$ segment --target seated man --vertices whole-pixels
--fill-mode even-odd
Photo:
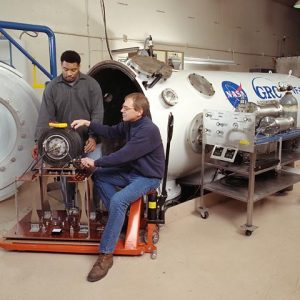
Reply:
[[[123,121],[116,125],[112,126],[102,125],[94,121],[82,120],[76,120],[72,122],[71,126],[76,129],[82,126],[87,126],[95,133],[101,136],[112,139],[119,138],[123,138],[127,141],[122,148],[115,152],[96,160],[84,157],[81,161],[85,167],[97,168],[93,175],[93,180],[100,197],[108,211],[108,220],[101,238],[99,249],[100,254],[92,269],[89,273],[87,279],[89,281],[96,281],[102,279],[107,273],[109,269],[113,264],[113,253],[118,240],[124,222],[125,216],[128,206],[137,199],[151,190],[158,188],[164,173],[164,163],[165,159],[163,145],[158,127],[147,116],[149,112],[149,103],[146,97],[140,93],[132,93],[125,97],[125,100],[121,110]]]

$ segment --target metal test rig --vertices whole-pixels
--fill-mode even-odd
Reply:
[[[78,163],[73,159],[71,164],[66,164],[64,160],[55,166],[43,162],[37,167],[17,178],[16,183],[15,198],[16,214],[17,218],[15,226],[0,241],[0,246],[6,250],[25,251],[70,253],[98,253],[100,237],[105,225],[105,217],[99,216],[93,208],[91,202],[90,182],[91,171],[78,167]],[[157,252],[156,244],[159,238],[158,227],[159,222],[155,216],[157,199],[156,194],[150,193],[131,204],[128,213],[127,224],[121,234],[114,253],[118,255],[141,255],[145,253],[151,253],[151,258],[156,258]],[[78,133],[72,130],[52,128],[42,139],[40,147],[47,150],[51,149],[44,158],[49,162],[53,162],[55,158],[59,157],[69,161],[75,153],[70,154],[70,149],[76,150],[76,142],[81,141],[73,136]],[[67,209],[53,205],[53,201],[49,201],[51,186],[60,186],[67,182],[74,183],[76,187],[76,197],[80,208]],[[31,209],[25,213],[21,211],[17,190],[17,181],[23,181],[32,185],[34,193],[31,198]],[[78,143],[77,148],[81,148]]]

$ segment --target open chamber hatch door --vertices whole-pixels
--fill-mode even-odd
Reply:
[[[88,73],[91,76],[98,82],[102,90],[104,102],[104,124],[111,125],[119,123],[122,119],[121,109],[125,98],[129,93],[139,92],[144,94],[148,99],[150,103],[150,116],[154,122],[160,129],[163,138],[167,133],[168,114],[161,115],[160,112],[165,111],[164,107],[159,112],[154,102],[157,100],[151,95],[150,91],[159,80],[170,77],[172,72],[172,70],[163,63],[151,57],[143,57],[137,56],[125,64],[114,61],[104,61],[99,63],[92,67]],[[104,155],[113,152],[123,145],[123,141],[115,141],[112,144],[110,140],[101,139],[102,141],[102,151]],[[177,197],[180,193],[180,187],[176,185],[174,180],[170,180],[167,185],[169,186],[169,196],[172,198]],[[164,128],[160,127],[158,120],[163,117],[162,123]]]

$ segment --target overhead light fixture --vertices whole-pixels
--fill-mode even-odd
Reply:
[[[187,64],[194,64],[211,65],[233,65],[236,63],[232,60],[227,60],[203,58],[187,57],[184,58],[184,63]]]
[[[299,1],[296,1],[295,5],[294,3],[294,8],[300,9],[300,0],[298,0]]]

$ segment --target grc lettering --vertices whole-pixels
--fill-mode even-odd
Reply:
[[[255,93],[262,99],[268,99],[281,98],[281,95],[277,93],[277,87],[275,86],[269,87],[271,86],[258,86],[254,88]]]

